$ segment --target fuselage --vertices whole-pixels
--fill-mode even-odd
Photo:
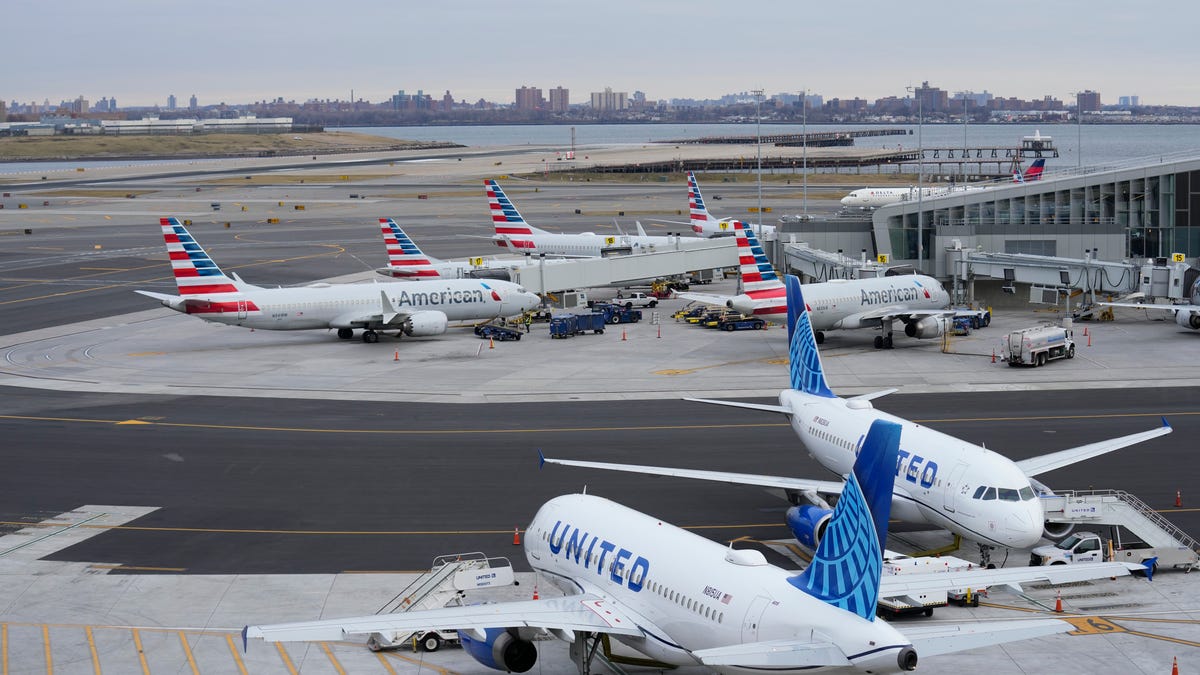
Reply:
[[[750,550],[735,551],[657,519],[602,498],[585,495],[567,495],[550,500],[539,511],[528,528],[525,546],[528,563],[568,594],[593,593],[615,603],[646,632],[644,637],[612,636],[655,660],[674,665],[697,665],[693,651],[759,641],[797,639],[833,642],[861,669],[876,667],[887,673],[895,669],[897,652],[909,642],[883,620],[870,621],[814,598],[788,582],[789,572],[766,563],[760,552]],[[716,668],[720,672],[758,672],[762,669]],[[819,672],[811,669],[771,670],[775,672]]]
[[[942,187],[918,188],[914,187],[896,188],[869,187],[852,191],[845,197],[840,200],[842,205],[848,207],[875,208],[903,201],[914,201],[920,198],[929,198],[947,193],[949,189]]]
[[[872,421],[882,419],[902,425],[900,447],[891,517],[911,522],[928,522],[984,544],[1011,548],[1027,548],[1041,539],[1044,517],[1042,505],[1026,475],[1010,460],[989,450],[875,409],[869,402],[816,396],[788,388],[780,393],[780,404],[789,410],[790,424],[813,458],[839,477],[849,472]]]
[[[396,311],[403,313],[438,311],[446,315],[447,320],[480,320],[514,315],[537,306],[539,298],[513,282],[447,279],[369,284],[316,284],[302,287],[274,288],[247,287],[238,293],[225,293],[209,297],[189,295],[186,302],[172,308],[211,321],[258,329],[281,330],[305,330],[321,328],[367,326],[362,317],[381,313],[383,306],[381,293],[385,293]]]
[[[814,330],[820,331],[866,327],[879,324],[878,320],[868,321],[857,319],[857,315],[876,309],[899,305],[912,310],[930,310],[943,309],[949,305],[949,294],[936,279],[922,275],[898,275],[854,280],[836,280],[804,285],[804,295]],[[729,303],[730,307],[744,313],[785,321],[787,313],[786,294],[781,286],[777,292],[735,296]]]
[[[541,253],[587,257],[599,257],[610,251],[628,249],[633,253],[649,253],[676,250],[693,246],[702,246],[703,242],[697,239],[672,236],[603,235],[588,233],[575,234],[535,233],[531,234],[496,235],[492,238],[499,247],[509,248],[509,245],[523,253]]]

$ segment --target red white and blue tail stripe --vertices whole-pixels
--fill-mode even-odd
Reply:
[[[689,171],[687,174],[687,180],[689,191],[689,200],[690,222],[693,231],[699,234],[703,234],[705,230],[705,225],[709,222],[710,218],[708,213],[695,177],[693,172]]]
[[[159,219],[176,283],[181,297],[184,301],[185,310],[188,314],[235,312],[239,313],[258,312],[258,308],[242,292],[237,281],[225,275],[207,253],[195,240],[177,217],[168,217]]]
[[[787,301],[785,287],[772,267],[753,230],[744,222],[734,221],[734,226],[739,258],[740,269],[743,285],[743,293],[755,301],[754,315],[787,315]]]
[[[516,248],[529,249],[536,248],[532,238],[536,231],[528,224],[513,205],[495,180],[485,179],[485,187],[488,198],[491,215],[495,231],[494,239],[499,246],[506,248],[511,244]]]
[[[388,271],[392,277],[408,279],[425,279],[440,278],[441,275],[434,266],[434,261],[423,253],[420,249],[392,218],[380,218],[379,221],[388,256]]]

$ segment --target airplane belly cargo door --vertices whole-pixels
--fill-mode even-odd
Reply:
[[[752,602],[745,616],[742,631],[742,638],[743,642],[754,642],[758,640],[757,633],[761,618],[766,608],[770,601],[769,598],[762,596],[757,596]]]
[[[944,491],[944,510],[950,512],[955,512],[956,508],[955,502],[958,496],[962,491],[962,486],[959,484],[967,467],[967,463],[959,462],[952,471],[947,481],[946,488]]]

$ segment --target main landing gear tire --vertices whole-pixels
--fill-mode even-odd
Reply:
[[[874,341],[874,349],[883,349],[883,336],[875,336]]]
[[[337,328],[337,334],[338,338],[343,339],[352,339],[353,335],[353,329],[349,328]]]
[[[443,642],[440,636],[433,634],[429,634],[421,638],[420,645],[423,650],[427,652],[437,652],[441,647]]]
[[[369,344],[377,343],[379,338],[377,333],[372,330],[367,330],[362,333],[362,342]]]

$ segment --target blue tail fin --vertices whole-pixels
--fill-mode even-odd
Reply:
[[[886,538],[901,428],[898,424],[877,419],[872,425],[836,506],[825,534],[820,542],[812,563],[799,575],[789,578],[789,583],[812,596],[869,620],[874,620],[879,595],[882,572],[882,554]]]
[[[808,311],[802,295],[799,279],[792,275],[786,275],[785,282],[787,295],[790,374],[790,388],[814,395],[831,398],[835,397],[826,382]]]

